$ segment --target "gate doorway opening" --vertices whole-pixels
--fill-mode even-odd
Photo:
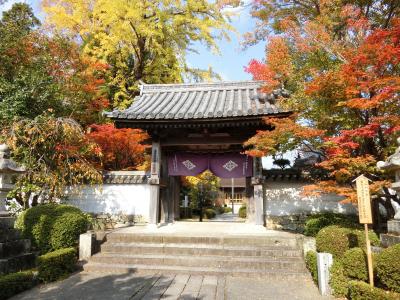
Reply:
[[[247,201],[245,185],[245,178],[221,178],[216,176],[209,171],[205,171],[197,176],[181,176],[180,207],[180,221],[217,222],[246,222],[246,207]]]

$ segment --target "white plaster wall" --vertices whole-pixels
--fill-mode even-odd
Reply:
[[[148,221],[149,217],[150,191],[150,185],[146,184],[105,184],[101,185],[85,186],[77,190],[69,190],[67,193],[67,203],[78,207],[85,212],[95,213],[99,214],[104,213],[116,215],[119,214],[130,215],[134,215],[139,217],[145,221]]]
[[[302,195],[303,187],[309,183],[290,181],[277,181],[275,182],[266,182],[266,209],[267,215],[274,216],[279,216],[309,213],[330,212],[349,214],[355,214],[357,209],[351,204],[344,204],[339,202],[344,199],[334,194],[325,194],[319,197],[307,197]]]

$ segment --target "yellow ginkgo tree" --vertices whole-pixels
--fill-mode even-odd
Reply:
[[[104,61],[110,65],[110,72],[109,89],[114,101],[114,107],[125,107],[138,92],[138,84],[140,80],[149,83],[165,83],[182,82],[184,77],[192,75],[196,78],[215,75],[211,70],[206,71],[189,68],[185,60],[186,53],[191,50],[194,42],[201,42],[214,51],[219,52],[215,39],[228,38],[228,31],[232,29],[228,23],[228,16],[223,9],[225,1],[190,0],[43,0],[42,4],[47,16],[47,23],[57,30],[81,40],[84,52]]]

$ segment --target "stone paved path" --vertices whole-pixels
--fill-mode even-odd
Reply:
[[[310,279],[304,280],[285,280],[232,277],[228,276],[224,277],[179,274],[175,275],[165,275],[154,273],[112,274],[96,274],[81,272],[74,275],[63,281],[40,286],[13,297],[12,300],[30,300],[34,299],[47,300],[53,299],[62,300],[135,300],[144,299],[148,300],[161,299],[173,300],[177,299],[226,300],[236,300],[243,299],[247,300],[268,299],[280,300],[305,299],[327,299],[320,296],[317,289]]]

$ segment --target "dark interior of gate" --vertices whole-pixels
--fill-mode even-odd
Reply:
[[[246,172],[238,175],[246,178],[246,195],[248,199],[247,214],[248,221],[259,225],[263,224],[263,212],[264,202],[261,182],[262,172],[261,160],[257,158],[251,160],[250,172],[243,167],[249,160],[238,161],[233,158],[244,152],[243,144],[246,140],[255,134],[257,130],[266,129],[273,130],[262,121],[265,116],[287,116],[291,112],[280,110],[276,102],[279,98],[288,96],[285,90],[276,90],[271,93],[264,93],[260,91],[264,83],[257,81],[246,82],[232,82],[181,84],[142,85],[140,95],[129,108],[123,111],[113,111],[107,115],[115,121],[117,127],[140,128],[146,130],[151,138],[152,149],[151,174],[152,192],[150,210],[150,223],[161,223],[170,222],[179,219],[179,206],[180,176],[193,175],[194,169],[207,163],[207,168],[221,171],[227,177],[239,170]]]

